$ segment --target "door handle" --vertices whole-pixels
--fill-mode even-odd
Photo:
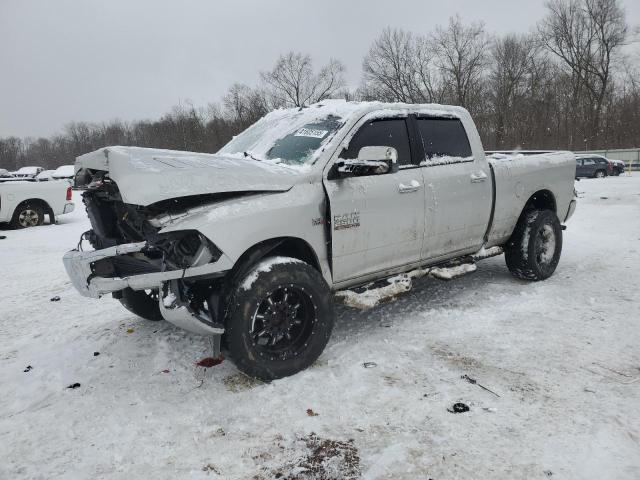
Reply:
[[[418,181],[414,180],[412,180],[409,185],[404,185],[406,184],[401,183],[398,185],[398,189],[399,193],[410,193],[418,191],[420,189],[421,185]]]
[[[472,173],[470,177],[472,183],[476,183],[483,182],[487,179],[487,175],[484,171],[480,171],[476,173]]]

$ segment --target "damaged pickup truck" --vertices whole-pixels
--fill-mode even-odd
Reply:
[[[163,319],[192,332],[213,337],[215,349],[223,349],[243,372],[262,379],[273,379],[293,374],[313,364],[326,346],[334,324],[333,293],[419,269],[442,265],[494,247],[503,247],[508,269],[521,280],[543,280],[553,274],[561,255],[563,226],[575,209],[574,187],[575,159],[569,152],[534,155],[495,155],[487,159],[470,114],[460,107],[327,101],[304,108],[282,109],[270,113],[228,143],[216,155],[118,146],[82,155],[76,161],[77,182],[87,186],[83,198],[92,226],[75,249],[63,256],[67,272],[80,294],[97,298],[110,293],[135,315],[151,320]],[[92,250],[82,251],[83,240],[90,242]]]

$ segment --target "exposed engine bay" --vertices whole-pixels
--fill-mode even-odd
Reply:
[[[147,274],[163,274],[168,280],[157,282],[157,288],[145,289],[153,299],[159,298],[161,312],[165,318],[179,324],[182,316],[174,313],[184,309],[202,325],[222,329],[221,324],[217,321],[219,297],[223,279],[217,274],[193,276],[186,275],[187,271],[215,263],[223,253],[205,236],[194,230],[160,233],[164,221],[169,217],[182,215],[190,208],[220,199],[202,195],[159,202],[155,205],[145,206],[130,205],[123,202],[117,185],[105,172],[84,170],[81,177],[86,183],[86,190],[83,194],[83,201],[93,228],[82,235],[79,248],[85,239],[99,252],[115,249],[115,255],[104,256],[89,264],[91,269],[91,279],[119,279]],[[114,298],[122,299],[123,290],[113,291]],[[165,276],[169,272],[175,272],[172,278]]]
[[[162,263],[169,269],[182,269],[207,263],[217,260],[221,253],[210,241],[196,231],[188,231],[160,234],[160,225],[154,221],[155,217],[180,212],[203,202],[203,198],[185,198],[161,202],[147,207],[125,204],[122,200],[117,186],[105,172],[96,172],[82,197],[93,229],[85,234],[85,238],[97,249],[101,249],[121,244],[146,241],[149,247],[144,251],[145,258],[137,256],[140,261],[147,264],[132,262],[131,266],[135,269],[136,265],[143,270],[160,271]]]

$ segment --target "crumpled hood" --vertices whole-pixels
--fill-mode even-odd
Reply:
[[[118,186],[122,198],[125,203],[144,206],[164,200],[194,195],[232,192],[285,191],[290,189],[298,180],[303,172],[297,169],[251,159],[227,157],[221,155],[134,147],[115,146],[105,148],[77,157],[75,165],[76,171],[85,168],[110,172],[109,176]]]

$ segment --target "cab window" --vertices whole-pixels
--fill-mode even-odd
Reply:
[[[452,161],[459,161],[472,160],[472,153],[469,141],[463,125],[460,119],[448,118],[417,118],[417,123],[424,151],[425,158],[423,160],[425,165],[432,163],[436,163],[440,160],[447,159],[449,164]]]
[[[399,166],[407,165],[411,165],[411,152],[406,120],[402,118],[394,118],[392,119],[385,119],[373,120],[366,123],[359,129],[349,143],[349,147],[344,149],[340,154],[340,158],[347,159],[356,159],[361,148],[367,146],[383,146],[394,147],[398,153],[398,157],[397,161]]]

